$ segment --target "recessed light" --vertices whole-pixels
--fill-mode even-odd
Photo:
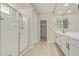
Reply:
[[[60,14],[62,14],[62,11],[57,12]]]
[[[68,6],[68,3],[65,3],[64,6]]]
[[[71,13],[73,11],[69,10],[68,9],[67,13]]]

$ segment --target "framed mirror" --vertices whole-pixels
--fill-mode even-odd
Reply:
[[[63,28],[66,29],[68,28],[68,18],[64,18],[63,21]]]

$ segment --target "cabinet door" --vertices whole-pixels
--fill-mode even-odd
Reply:
[[[79,56],[79,47],[76,46],[72,44],[70,46],[69,55],[72,56]]]
[[[61,35],[57,34],[56,35],[56,41],[59,47],[61,46]]]
[[[75,40],[71,39],[70,42],[70,46],[69,55],[72,56],[79,56],[79,41],[74,39]]]
[[[68,38],[63,36],[62,39],[62,40],[61,48],[63,52],[67,57],[68,55],[68,47],[67,49],[68,40],[67,42]]]
[[[56,41],[58,45],[66,56],[68,56],[68,47],[67,49],[66,45],[68,42],[68,41],[67,37],[65,37],[62,35],[57,34],[57,36]]]
[[[60,48],[61,44],[61,35],[58,34],[57,37],[57,42]]]
[[[56,34],[56,43],[59,44],[59,37],[57,33]]]

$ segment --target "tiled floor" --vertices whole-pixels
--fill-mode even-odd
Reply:
[[[59,54],[56,47],[54,43],[48,43],[44,41],[39,42],[36,46],[35,44],[35,47],[30,49],[23,54],[23,56],[59,56]]]

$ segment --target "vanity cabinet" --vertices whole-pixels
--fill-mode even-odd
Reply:
[[[67,43],[68,45],[68,40],[65,36],[58,34],[56,34],[56,42],[65,55],[67,56],[69,52],[68,53]]]
[[[79,56],[79,38],[78,40],[79,36],[79,35],[74,33],[60,34],[62,33],[56,33],[56,38],[57,36],[56,41],[58,45],[65,55],[66,56]]]
[[[62,47],[61,48],[63,52],[67,57],[69,52],[68,49],[68,38],[64,36],[62,36]]]
[[[74,39],[70,39],[69,43],[70,43],[69,55],[72,56],[79,56],[79,40]]]
[[[56,40],[57,43],[60,47],[61,45],[61,35],[58,35],[57,33]]]

